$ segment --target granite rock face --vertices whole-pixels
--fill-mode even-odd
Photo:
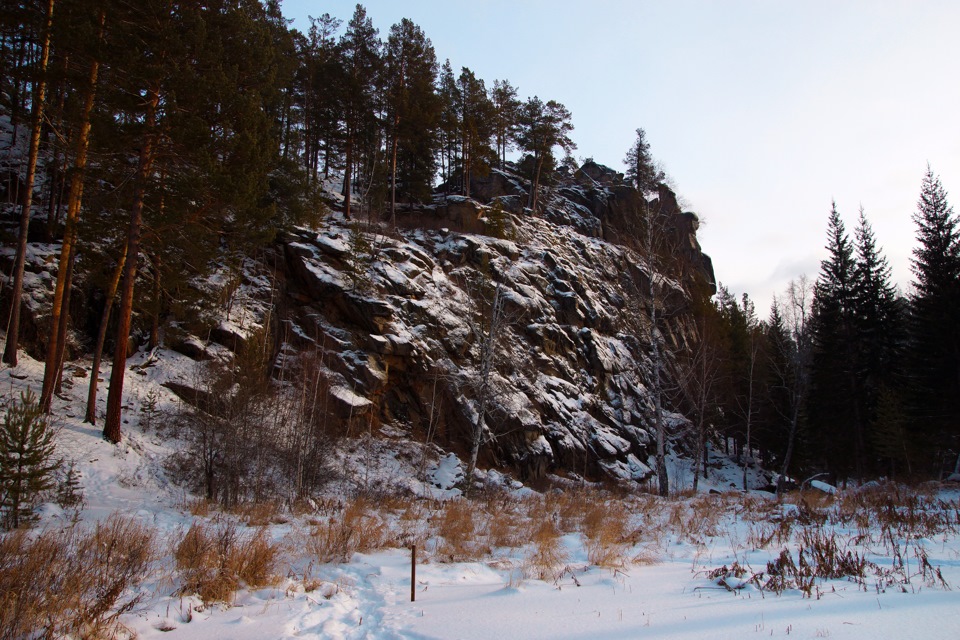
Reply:
[[[526,210],[525,181],[509,172],[492,172],[489,179],[474,179],[475,197],[440,197],[431,205],[398,211],[398,228],[348,226],[334,214],[320,231],[299,230],[282,234],[278,242],[281,290],[278,305],[278,369],[291,368],[308,353],[323,367],[330,407],[340,419],[370,425],[389,425],[463,455],[477,414],[482,345],[490,324],[494,290],[501,288],[503,327],[495,343],[480,464],[512,469],[523,478],[535,478],[551,470],[595,477],[641,480],[650,475],[653,450],[650,343],[650,288],[652,279],[662,323],[656,328],[669,352],[683,351],[695,337],[693,323],[686,312],[695,288],[713,285],[712,267],[696,241],[697,216],[681,212],[672,193],[664,187],[655,201],[647,202],[615,172],[591,163],[546,193],[542,211]],[[642,232],[648,218],[657,220],[658,228],[671,244],[669,261],[645,249]],[[681,415],[667,414],[672,431],[680,432],[686,422]],[[668,360],[663,373],[672,375]]]

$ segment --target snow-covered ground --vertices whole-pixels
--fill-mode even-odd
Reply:
[[[171,550],[194,522],[249,521],[244,515],[226,516],[196,508],[196,498],[169,480],[163,463],[178,443],[157,433],[156,416],[142,409],[146,398],[169,410],[175,398],[159,383],[190,374],[191,360],[167,351],[131,358],[126,387],[124,441],[117,447],[104,442],[98,429],[81,422],[90,365],[68,364],[65,389],[53,408],[60,454],[75,463],[81,475],[85,505],[77,518],[53,504],[43,505],[40,528],[88,526],[118,512],[156,531],[161,559],[140,587],[148,596],[139,609],[122,617],[126,629],[141,638],[223,639],[306,638],[735,638],[777,636],[848,638],[960,638],[960,541],[960,491],[934,487],[901,509],[916,516],[917,526],[887,523],[851,490],[832,497],[822,491],[778,505],[767,493],[726,493],[669,499],[555,487],[539,494],[495,473],[488,476],[502,488],[479,494],[459,513],[450,505],[463,504],[455,484],[462,469],[455,457],[432,455],[420,481],[415,466],[392,453],[389,438],[374,448],[361,443],[339,452],[364,473],[385,473],[411,497],[400,498],[379,494],[365,499],[368,518],[359,522],[355,538],[376,538],[380,543],[342,563],[323,562],[311,552],[310,532],[344,519],[354,489],[335,484],[312,509],[273,514],[267,533],[283,549],[271,587],[239,590],[227,603],[203,603],[197,595],[183,594]],[[862,577],[816,578],[806,592],[791,585],[778,594],[770,585],[771,563],[786,549],[799,565],[799,545],[810,546],[818,534],[836,541],[840,552],[864,561]],[[43,365],[24,356],[16,369],[0,369],[0,396],[9,399],[28,386],[38,389]],[[741,471],[728,465],[714,468],[701,490],[729,488]],[[410,541],[419,544],[415,602],[411,602]],[[466,520],[473,533],[457,547],[452,531]],[[670,469],[682,486],[689,486],[689,472],[676,460]],[[613,535],[604,538],[603,514]]]

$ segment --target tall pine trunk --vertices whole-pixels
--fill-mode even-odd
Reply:
[[[68,306],[69,290],[72,284],[72,268],[67,268],[74,262],[77,227],[83,192],[83,182],[87,159],[91,126],[91,116],[94,104],[99,67],[99,61],[95,57],[91,62],[87,88],[77,141],[74,171],[71,176],[69,187],[65,230],[59,259],[55,289],[51,312],[51,335],[47,347],[44,376],[40,401],[41,410],[49,413],[54,387],[62,361],[63,347],[61,334],[65,336],[65,331],[60,331],[61,318],[66,298]],[[100,12],[100,34],[102,38],[103,33],[105,14]]]
[[[84,421],[90,424],[96,424],[96,405],[100,368],[104,346],[113,304],[124,269],[127,249],[128,245],[124,244],[106,294],[104,307],[100,323],[91,369],[91,377],[89,385],[86,412]]]
[[[31,138],[28,156],[27,172],[23,196],[11,296],[11,308],[7,328],[7,339],[2,360],[11,366],[17,366],[17,353],[19,345],[20,317],[21,303],[32,197],[41,135],[46,88],[46,71],[49,58],[50,43],[54,6],[54,0],[48,0],[43,33],[43,41],[39,69],[39,78],[34,97]]]
[[[159,86],[153,83],[148,90],[146,107],[145,130],[139,154],[137,182],[128,230],[126,257],[120,301],[119,316],[113,362],[108,393],[106,419],[104,427],[104,438],[115,444],[121,441],[121,411],[123,387],[132,314],[134,290],[139,252],[141,225],[147,186],[154,158],[156,112],[159,101]]]

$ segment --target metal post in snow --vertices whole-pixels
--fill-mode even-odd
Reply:
[[[417,549],[416,544],[413,544],[411,548],[411,602],[415,602],[416,571],[416,555]]]

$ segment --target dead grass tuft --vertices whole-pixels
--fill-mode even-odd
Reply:
[[[275,580],[275,572],[280,556],[280,547],[268,538],[266,527],[260,527],[252,534],[242,534],[236,522],[222,519],[216,526],[200,521],[193,524],[174,549],[174,557],[181,581],[180,594],[198,594],[204,602],[227,602],[241,586],[255,588],[267,585]]]
[[[531,541],[534,545],[526,558],[525,566],[528,575],[543,580],[555,581],[563,574],[565,566],[568,560],[568,553],[562,542],[562,535],[555,522],[551,519],[539,521],[535,526]]]
[[[263,502],[246,502],[238,505],[230,512],[240,517],[247,526],[254,527],[261,527],[273,524],[286,524],[289,520],[287,516],[284,512],[284,508],[282,503],[278,501],[267,501]]]
[[[438,538],[436,553],[445,561],[456,562],[477,560],[489,554],[490,548],[485,545],[477,534],[477,519],[474,515],[475,507],[474,503],[465,499],[458,499],[445,502],[441,511],[435,518],[436,534]]]
[[[586,549],[590,563],[597,566],[613,568],[621,568],[627,564],[629,548],[636,542],[637,533],[631,526],[631,519],[625,504],[619,500],[590,504],[583,517],[581,530],[586,538]]]
[[[348,562],[354,553],[362,553],[382,549],[390,536],[382,517],[377,512],[370,500],[364,497],[359,497],[340,508],[340,512],[331,514],[326,521],[317,521],[303,543],[311,556],[321,563],[339,563]]]

